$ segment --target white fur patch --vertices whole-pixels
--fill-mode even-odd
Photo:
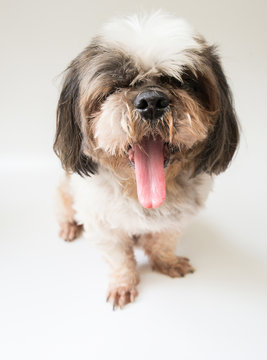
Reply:
[[[123,145],[126,144],[127,136],[125,132],[123,132],[121,125],[121,119],[127,118],[126,110],[126,106],[123,106],[121,96],[117,97],[115,95],[111,95],[103,104],[101,108],[101,112],[100,116],[96,119],[95,124],[96,124],[95,135],[94,135],[97,142],[98,147],[111,154],[111,155],[115,155],[118,148],[126,150]]]
[[[71,185],[74,202],[74,208],[76,212],[76,220],[80,223],[84,224],[87,237],[92,237],[94,242],[102,241],[104,233],[122,232],[129,235],[138,234],[144,234],[150,232],[172,231],[181,232],[187,224],[203,205],[211,189],[212,183],[212,177],[206,174],[202,174],[192,179],[185,177],[183,180],[184,184],[179,199],[173,198],[172,194],[167,194],[167,197],[163,205],[156,209],[146,210],[135,200],[126,196],[123,192],[120,184],[111,170],[100,168],[97,174],[91,177],[84,178],[75,174],[71,176]]]
[[[194,62],[196,59],[189,55],[188,50],[192,50],[196,51],[201,50],[202,46],[196,39],[196,34],[193,29],[186,21],[158,11],[148,15],[140,16],[136,15],[119,19],[115,19],[104,26],[103,30],[101,34],[104,41],[109,45],[118,47],[123,51],[128,53],[132,56],[144,67],[146,71],[159,69],[171,75],[175,76],[179,75],[183,66],[186,65],[194,67]]]

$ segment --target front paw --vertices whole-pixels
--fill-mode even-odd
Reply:
[[[63,239],[68,242],[75,240],[77,238],[82,234],[83,230],[83,225],[78,225],[75,221],[73,222],[67,222],[60,224],[60,229],[59,236]]]
[[[133,302],[138,294],[138,292],[135,285],[128,286],[124,285],[126,286],[120,286],[111,288],[108,292],[107,301],[113,304],[113,310],[114,310],[119,307],[121,309],[126,305]]]
[[[187,274],[189,273],[193,273],[195,270],[189,262],[189,259],[184,257],[177,256],[176,258],[169,261],[162,261],[158,260],[153,262],[152,266],[153,270],[160,272],[171,277],[183,277]]]

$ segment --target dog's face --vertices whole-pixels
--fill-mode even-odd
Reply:
[[[160,206],[165,198],[166,184],[171,183],[181,169],[187,168],[193,176],[201,172],[218,173],[226,169],[235,151],[238,141],[238,128],[227,83],[214,48],[208,45],[202,37],[196,35],[184,21],[158,13],[142,19],[135,17],[112,22],[105,27],[102,34],[94,40],[69,66],[58,105],[57,131],[55,143],[55,149],[65,168],[83,175],[95,174],[98,165],[111,168],[126,183],[136,189],[140,203],[147,208]]]

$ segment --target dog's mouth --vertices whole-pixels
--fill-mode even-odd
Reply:
[[[168,144],[163,142],[163,140],[158,136],[154,137],[151,135],[143,138],[140,144],[135,144],[131,147],[129,147],[128,154],[129,160],[135,171],[138,199],[141,205],[146,208],[156,208],[163,204],[166,197],[166,189],[164,167],[167,167],[169,161],[170,153]]]

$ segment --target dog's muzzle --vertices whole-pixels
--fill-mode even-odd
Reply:
[[[162,117],[167,110],[169,106],[170,101],[167,95],[160,91],[154,90],[149,90],[138,94],[134,101],[134,105],[137,110],[144,119],[152,123],[156,120]]]

